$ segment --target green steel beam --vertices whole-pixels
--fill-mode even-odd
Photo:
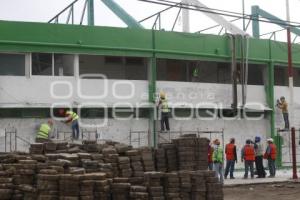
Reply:
[[[252,34],[254,38],[259,38],[260,34],[259,23],[258,19],[259,21],[259,7],[257,6],[253,6],[251,7],[252,21]]]
[[[101,0],[104,4],[120,18],[124,23],[128,25],[128,27],[133,28],[139,28],[143,29],[143,26],[139,23],[130,15],[121,7],[113,0]]]
[[[88,0],[87,8],[88,16],[88,25],[93,26],[94,26],[94,0]]]
[[[252,6],[252,16],[254,20],[253,21],[253,36],[255,37],[257,37],[257,32],[259,35],[259,29],[258,22],[259,23],[257,19],[258,19],[259,15],[265,18],[283,28],[285,28],[289,25],[286,21],[282,20],[274,15],[264,10],[259,8],[259,6]],[[298,36],[300,36],[300,29],[299,29],[295,27],[291,27],[291,32],[297,35]],[[258,23],[257,24],[254,25],[254,23]],[[255,36],[254,35],[255,32]]]

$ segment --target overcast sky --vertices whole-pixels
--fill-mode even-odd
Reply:
[[[46,22],[66,6],[74,0],[0,0],[0,19],[3,20],[27,21],[42,22]],[[118,3],[137,20],[141,19],[167,7],[142,2],[135,0],[114,0]],[[251,5],[258,5],[263,9],[283,19],[286,19],[285,4],[285,0],[245,0],[245,6],[246,14],[251,14]],[[126,25],[120,20],[99,0],[95,0],[95,21],[96,25],[111,26],[118,26],[125,27]],[[242,13],[242,0],[201,0],[201,2],[212,8],[222,9]],[[192,10],[191,17],[191,31],[197,31],[210,26],[215,25],[215,23],[203,14]],[[166,30],[170,30],[179,8],[174,8],[162,15],[162,22],[163,26]],[[295,21],[300,22],[300,16],[299,12],[300,8],[300,0],[290,0],[290,5],[291,21]],[[261,33],[264,33],[280,29],[278,26],[261,23]],[[77,17],[76,20],[79,21],[81,11],[83,7],[83,0],[79,0],[76,6]],[[147,28],[151,27],[154,19],[154,18],[142,24]],[[175,27],[176,32],[181,30],[181,17]],[[219,28],[204,32],[207,33],[218,33],[220,29]],[[278,33],[278,38],[285,38],[286,32]],[[236,24],[242,27],[242,20],[240,20],[234,24]],[[248,32],[251,33],[251,26],[250,24]],[[179,0],[171,0],[174,1],[179,2]],[[263,37],[268,39],[268,36]],[[229,20],[233,18],[226,18]]]

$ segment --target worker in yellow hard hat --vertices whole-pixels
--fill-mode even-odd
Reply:
[[[169,123],[169,112],[168,101],[167,101],[165,93],[161,91],[160,93],[158,105],[159,108],[161,113],[161,132],[165,131],[165,127],[168,132],[170,130]]]

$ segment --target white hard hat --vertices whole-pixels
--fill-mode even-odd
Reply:
[[[267,141],[268,142],[272,142],[272,144],[274,140],[272,138],[268,138]]]

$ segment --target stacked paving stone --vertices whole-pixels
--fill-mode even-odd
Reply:
[[[148,192],[147,191],[147,187],[143,186],[131,186],[130,189],[130,199],[133,200],[148,200],[149,198]]]
[[[37,176],[37,184],[38,196],[38,200],[51,199],[58,199],[59,195],[59,176],[56,170],[50,169],[42,169]]]
[[[164,173],[160,172],[145,172],[145,185],[147,186],[149,194],[149,199],[152,200],[163,200],[165,199],[164,195],[164,191],[163,182]]]
[[[180,196],[182,200],[190,200],[191,198],[191,190],[192,188],[191,175],[189,171],[179,171],[178,174],[178,176],[180,180]]]
[[[191,197],[192,200],[206,200],[206,186],[205,173],[206,175],[207,171],[195,171],[197,172],[192,172],[191,175],[192,188]]]
[[[165,144],[161,144],[161,146],[165,151],[166,164],[167,170],[168,172],[177,171],[178,167],[177,153],[176,146],[175,144],[171,143],[167,143]]]
[[[10,176],[9,172],[4,170],[1,164],[0,166],[0,195],[1,199],[5,200],[9,200],[12,199],[13,195],[13,189],[14,185],[13,184],[13,180]],[[22,195],[21,194],[21,198],[17,198],[20,199],[22,198]]]
[[[206,196],[206,200],[223,200],[224,198],[223,190],[223,186],[219,181],[217,177],[215,177],[215,173],[213,172],[209,172],[207,173],[206,174],[206,189],[207,187]]]
[[[77,200],[79,199],[80,191],[80,177],[77,175],[65,174],[61,174],[63,175],[60,175],[59,185],[59,189],[60,199]]]
[[[139,150],[130,150],[125,152],[126,156],[128,156],[130,159],[130,164],[133,174],[132,173],[132,178],[130,178],[130,183],[133,185],[141,185],[144,181],[144,172],[142,163],[141,158],[141,154]]]
[[[118,170],[119,172],[118,167],[118,160],[119,154],[118,154],[116,149],[112,146],[108,147],[107,147],[103,149],[102,148],[102,153],[104,157],[103,158],[105,163],[109,163],[112,169],[112,175],[113,177],[117,177],[119,175]]]
[[[218,181],[213,172],[206,170],[207,165],[207,139],[198,138],[194,135],[185,135],[180,138],[173,140],[172,143],[160,144],[157,149],[147,148],[148,147],[136,149],[130,146],[113,142],[98,144],[93,141],[87,141],[82,144],[68,144],[61,142],[39,144],[32,144],[31,151],[39,154],[26,154],[22,153],[8,154],[0,154],[0,199],[24,200],[59,200],[86,200],[95,199],[104,200],[119,199],[162,200],[166,199],[179,200],[219,200],[223,199],[222,185]],[[184,159],[189,156],[194,159]]]
[[[130,188],[131,184],[127,182],[129,181],[128,178],[114,178],[112,184],[111,183],[112,200],[128,200],[130,196],[129,195]]]
[[[180,200],[180,180],[178,174],[175,172],[171,172],[173,173],[166,173],[165,175],[164,182],[165,194],[166,200]]]
[[[30,149],[29,150],[30,154],[43,154],[44,152],[44,144],[42,143],[34,143],[30,145]]]
[[[95,199],[100,200],[110,200],[110,181],[106,179],[104,180],[99,180],[95,181],[95,191],[94,189],[95,193],[94,193],[95,195]]]
[[[119,171],[119,175],[122,177],[126,177],[128,178],[132,176],[132,171],[130,165],[130,159],[129,157],[121,156],[123,157],[118,157],[118,163]]]
[[[165,149],[161,148],[163,147],[157,147],[159,148],[155,150],[155,163],[157,171],[164,172],[168,171],[167,170],[166,157],[165,153]]]
[[[155,171],[155,165],[154,160],[153,149],[148,147],[145,147],[140,149],[141,155],[143,166],[145,172],[151,171]]]

